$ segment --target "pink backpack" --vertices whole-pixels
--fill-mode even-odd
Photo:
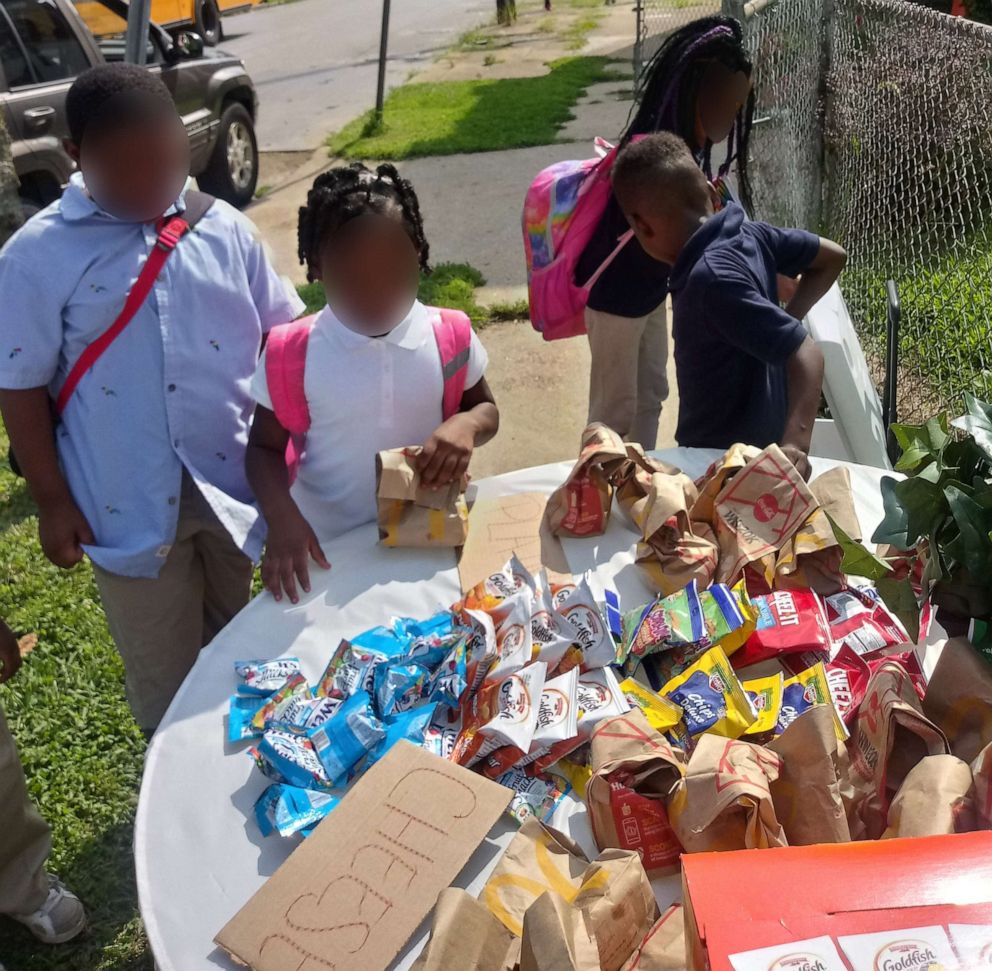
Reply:
[[[542,170],[532,182],[526,196],[522,221],[528,276],[530,315],[533,327],[548,341],[586,334],[584,315],[591,288],[634,234],[630,230],[620,237],[615,248],[587,281],[580,286],[575,281],[576,266],[605,212],[611,193],[610,174],[618,149],[601,139],[596,139],[597,157],[580,161],[562,161]]]
[[[266,343],[266,379],[276,418],[291,435],[285,456],[292,481],[295,476],[311,422],[304,384],[306,356],[309,337],[316,319],[314,315],[272,328]],[[431,314],[433,330],[441,360],[443,380],[442,414],[444,421],[458,413],[465,388],[472,332],[471,321],[463,312],[450,309],[427,308]]]

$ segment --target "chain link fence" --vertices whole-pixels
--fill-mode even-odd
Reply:
[[[964,390],[992,398],[992,28],[897,0],[723,0],[723,11],[741,19],[754,61],[757,108],[750,157],[757,217],[782,225],[801,226],[837,239],[848,249],[850,260],[841,285],[878,387],[883,383],[886,324],[885,280],[895,279],[901,301],[898,414],[900,421],[921,421],[943,409],[959,410]]]
[[[637,0],[636,12],[637,16],[636,36],[633,55],[635,76],[639,75],[641,66],[649,60],[668,34],[693,20],[719,13],[721,8],[721,0]]]

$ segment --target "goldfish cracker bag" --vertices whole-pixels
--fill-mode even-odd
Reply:
[[[783,699],[784,685],[784,676],[779,673],[772,676],[745,681],[742,686],[750,701],[757,716],[755,722],[746,730],[745,735],[758,735],[773,731],[778,723]]]
[[[583,579],[558,609],[558,613],[563,622],[562,629],[575,643],[559,664],[560,670],[564,671],[579,664],[583,672],[604,667],[616,661],[616,646],[587,581]]]
[[[628,678],[620,683],[620,688],[631,708],[639,708],[652,728],[662,734],[675,728],[683,718],[682,709],[672,701],[652,691],[633,678]]]
[[[572,647],[573,643],[571,627],[565,631],[553,604],[550,587],[542,584],[535,596],[532,608],[531,619],[532,660],[541,660],[548,664],[549,671],[555,670]]]
[[[495,616],[496,658],[486,677],[487,682],[498,680],[530,663],[533,653],[531,627],[531,608],[533,601],[533,595],[529,589],[523,588],[503,602]]]
[[[818,663],[784,682],[781,711],[775,727],[775,733],[780,734],[801,714],[815,705],[827,705],[833,710],[835,731],[839,741],[846,741],[848,737],[847,730],[834,705],[825,668],[822,662]]]
[[[660,693],[682,708],[689,734],[694,736],[707,732],[738,739],[755,722],[756,715],[722,648],[716,647],[706,652],[695,664],[663,687]]]

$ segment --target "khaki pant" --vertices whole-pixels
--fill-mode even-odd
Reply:
[[[253,566],[250,560],[237,547],[189,476],[185,472],[176,538],[157,579],[131,578],[109,573],[97,566],[94,570],[110,631],[125,665],[126,695],[137,723],[147,733],[155,730],[174,696],[196,660],[199,652],[249,601]]]
[[[640,443],[646,450],[655,449],[662,406],[669,393],[667,376],[668,338],[666,305],[662,303],[653,313],[641,318],[626,318],[586,308],[585,317],[592,359],[590,381],[589,420],[602,422],[628,440]]]
[[[51,849],[50,830],[29,799],[22,767],[4,713],[0,707],[0,914],[29,914],[40,908],[47,898],[49,888],[44,866]]]

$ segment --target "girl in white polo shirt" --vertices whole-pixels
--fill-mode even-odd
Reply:
[[[319,175],[299,216],[299,254],[310,279],[323,282],[328,304],[318,315],[273,329],[250,388],[258,404],[247,451],[247,474],[270,528],[262,572],[266,586],[278,600],[285,593],[294,604],[298,599],[296,583],[309,592],[309,560],[330,568],[319,543],[376,517],[375,456],[381,450],[425,443],[419,464],[423,484],[440,488],[464,475],[475,447],[491,439],[498,429],[499,413],[484,376],[488,357],[464,313],[424,306],[417,299],[420,271],[429,272],[428,248],[416,193],[391,164],[372,170],[359,163]]]

